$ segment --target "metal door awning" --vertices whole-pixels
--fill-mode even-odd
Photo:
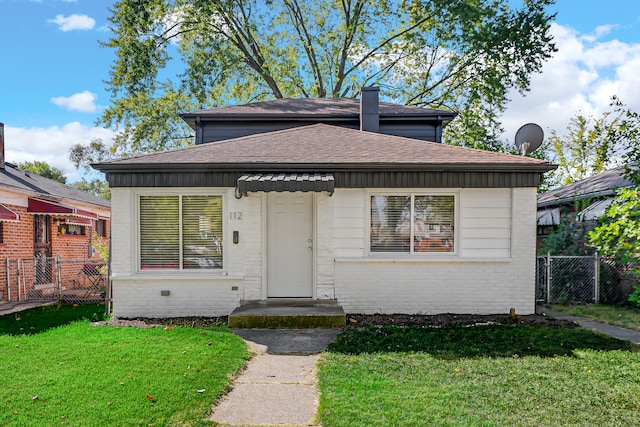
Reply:
[[[332,195],[334,191],[334,176],[330,173],[257,173],[253,174],[246,174],[237,179],[236,198],[251,192],[327,192]]]
[[[604,199],[598,200],[593,203],[578,213],[578,220],[585,221],[596,220],[602,216],[606,210],[615,200],[614,198]]]
[[[59,216],[65,216],[74,217],[97,220],[98,216],[96,213],[60,204],[51,201],[29,198],[27,212],[33,214],[39,214]]]
[[[551,209],[546,209],[537,211],[537,225],[541,226],[545,226],[556,225],[560,224],[560,208],[553,208]]]
[[[19,215],[10,209],[5,206],[1,204],[0,205],[0,221],[13,222],[19,222]]]

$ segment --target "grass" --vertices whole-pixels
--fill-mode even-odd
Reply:
[[[566,305],[556,304],[549,307],[555,310],[560,311],[576,316],[582,317],[597,321],[640,331],[640,309],[626,306],[617,306],[598,304],[576,305]]]
[[[46,425],[51,426],[116,426],[210,425],[203,420],[211,406],[228,386],[230,378],[242,367],[249,356],[246,346],[241,339],[223,328],[198,329],[182,327],[140,329],[129,327],[95,327],[88,323],[94,316],[88,307],[61,306],[0,316],[0,326],[4,332],[0,336],[0,368],[3,373],[0,394],[3,409],[0,413],[0,426]],[[89,309],[85,320],[75,320],[84,309]],[[15,322],[21,324],[23,334],[16,334]],[[53,327],[63,318],[68,319],[65,325]],[[59,317],[57,322],[50,321],[52,317]]]
[[[37,334],[56,327],[68,324],[74,321],[85,319],[96,321],[105,319],[105,308],[104,304],[85,304],[79,305],[55,304],[45,306],[0,316],[0,335],[10,335]]]
[[[640,425],[640,348],[630,343],[581,329],[516,325],[485,325],[468,327],[348,327],[324,356],[319,368],[319,385],[321,390],[320,419],[324,427],[355,426],[547,426]]]

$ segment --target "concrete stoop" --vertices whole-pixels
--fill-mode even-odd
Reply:
[[[344,326],[346,322],[346,317],[344,312],[334,300],[284,299],[268,299],[270,300],[245,302],[228,316],[229,327],[238,329],[249,328],[263,329],[276,328],[308,329],[321,328],[332,328]]]

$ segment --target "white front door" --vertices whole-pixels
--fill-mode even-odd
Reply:
[[[268,193],[267,200],[267,296],[273,298],[311,298],[313,294],[313,244],[312,193],[301,192]]]

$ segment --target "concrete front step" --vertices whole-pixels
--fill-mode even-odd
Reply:
[[[282,299],[254,301],[245,302],[229,315],[229,327],[234,328],[290,328],[299,329],[322,328],[331,328],[345,326],[346,318],[344,311],[332,300]]]

